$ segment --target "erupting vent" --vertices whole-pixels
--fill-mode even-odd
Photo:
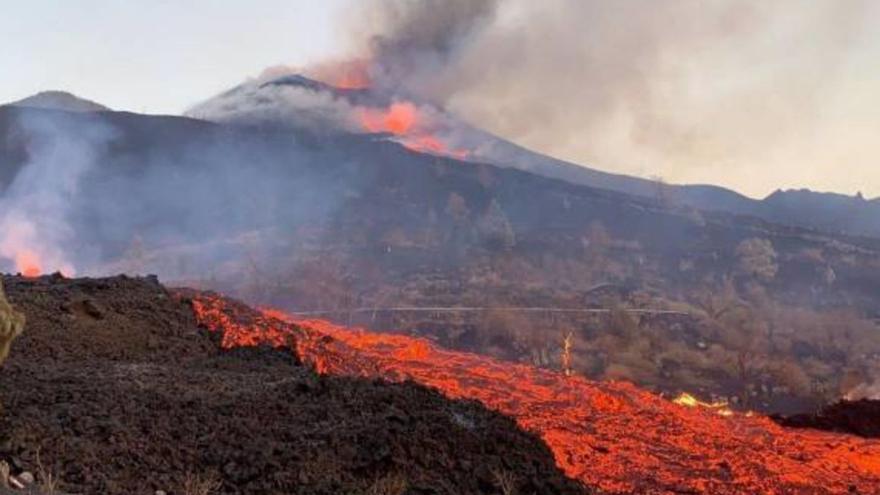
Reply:
[[[319,373],[382,378],[394,381],[408,379],[438,389],[451,398],[477,399],[487,406],[515,418],[522,428],[540,435],[553,451],[557,463],[568,475],[589,485],[613,492],[666,493],[880,493],[880,442],[824,432],[784,429],[764,417],[739,414],[720,415],[715,408],[682,406],[622,382],[598,383],[577,377],[466,353],[443,350],[426,341],[403,336],[372,333],[315,320],[300,320],[273,310],[254,312],[245,306],[214,295],[198,294],[193,297],[193,306],[201,325],[221,334],[223,348],[263,345],[291,348],[302,361],[313,366]]]

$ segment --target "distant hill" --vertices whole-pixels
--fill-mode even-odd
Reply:
[[[89,112],[110,111],[111,109],[105,106],[90,100],[82,98],[67,92],[61,91],[44,91],[36,94],[8,104],[9,106],[30,107],[77,112]]]

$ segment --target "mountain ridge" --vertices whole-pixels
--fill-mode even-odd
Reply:
[[[103,105],[91,100],[83,98],[65,91],[55,90],[45,90],[13,102],[7,103],[8,106],[29,107],[77,112],[91,112],[112,111],[109,107]]]
[[[461,121],[441,109],[434,108],[442,117],[441,127],[453,127],[450,139],[460,141],[463,149],[473,149],[469,159],[503,167],[514,168],[577,184],[611,190],[682,206],[758,217],[767,221],[846,234],[880,237],[880,198],[865,201],[860,195],[853,197],[837,193],[816,192],[806,189],[779,190],[762,199],[751,198],[734,190],[711,184],[671,184],[656,180],[605,171],[555,158],[529,149]],[[198,105],[193,109],[206,109],[219,98],[233,94],[248,106],[249,98],[259,100],[260,104],[277,100],[278,105],[269,105],[274,110],[264,115],[225,113],[222,122],[254,124],[255,117],[260,125],[295,126],[309,126],[307,113],[289,110],[290,101],[277,92],[292,88],[320,95],[329,95],[332,102],[343,102],[348,105],[369,107],[389,105],[394,100],[382,92],[367,88],[341,89],[298,73],[258,82],[249,95],[243,94],[243,84]],[[186,114],[194,117],[212,120],[209,113],[196,110]]]

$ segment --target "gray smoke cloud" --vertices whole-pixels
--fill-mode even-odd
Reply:
[[[425,0],[414,2],[403,0],[392,0],[378,4],[364,4],[345,23],[346,30],[363,52],[358,54],[371,62],[368,72],[373,84],[402,94],[412,93],[427,101],[441,101],[445,96],[447,82],[437,78],[456,62],[461,52],[468,49],[496,17],[499,0]]]
[[[532,148],[598,168],[644,176],[661,175],[671,182],[715,182],[758,196],[782,186],[802,186],[851,192],[867,187],[869,193],[880,194],[880,172],[869,162],[877,150],[873,137],[880,128],[880,117],[865,108],[877,108],[878,98],[866,82],[878,80],[876,71],[869,68],[878,54],[875,25],[880,13],[875,3],[859,0],[779,1],[697,0],[545,1],[510,0],[503,2],[369,2],[353,16],[355,56],[373,56],[376,80],[441,105],[475,125]],[[840,166],[848,166],[848,174],[839,174]]]

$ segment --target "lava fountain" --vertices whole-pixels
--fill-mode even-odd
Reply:
[[[40,276],[42,272],[41,264],[37,255],[31,251],[27,250],[21,250],[15,254],[15,262],[16,268],[23,276],[32,278]]]
[[[470,154],[468,150],[451,146],[444,132],[441,111],[431,105],[418,105],[405,97],[396,94],[386,103],[388,96],[395,93],[385,88],[375,88],[370,72],[373,64],[367,59],[354,59],[343,61],[320,64],[305,70],[308,75],[332,87],[335,96],[349,101],[353,106],[353,113],[351,117],[357,127],[366,132],[391,134],[397,142],[410,149],[415,151],[464,159]],[[369,104],[348,100],[349,90],[356,90],[363,94],[370,94],[375,97],[375,101]]]
[[[522,428],[540,436],[552,450],[558,466],[570,477],[612,493],[707,493],[720,494],[763,493],[880,493],[880,442],[826,432],[786,429],[759,415],[718,414],[717,408],[679,405],[624,382],[600,382],[472,354],[441,349],[426,340],[343,327],[319,320],[302,320],[274,310],[253,311],[242,304],[211,294],[181,294],[191,298],[199,324],[220,335],[222,348],[265,345],[290,349],[304,362],[323,374],[379,378],[391,381],[411,380],[437,389],[452,399],[473,399],[514,418]]]

